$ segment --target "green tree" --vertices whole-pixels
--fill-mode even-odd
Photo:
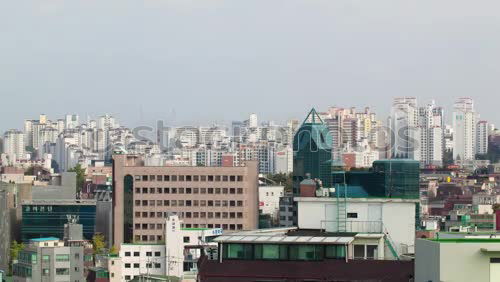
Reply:
[[[113,245],[109,251],[109,254],[112,255],[118,255],[118,248],[117,250],[116,246]]]
[[[284,186],[286,192],[291,192],[293,188],[293,182],[292,173],[278,173],[276,174],[268,174],[267,177],[269,179],[275,182],[276,182],[276,184]]]
[[[24,243],[18,243],[18,242],[14,240],[11,244],[10,251],[10,258],[9,269],[9,273],[12,273],[12,270],[13,262],[18,259],[19,254],[20,250],[21,252],[25,247]]]
[[[105,240],[104,235],[101,234],[97,234],[93,236],[92,240],[94,255],[103,254],[103,253],[105,246]]]
[[[76,174],[77,179],[76,184],[76,190],[78,194],[81,190],[84,184],[85,178],[85,169],[80,166],[82,165],[78,164],[73,168],[68,170],[68,172],[75,172]]]

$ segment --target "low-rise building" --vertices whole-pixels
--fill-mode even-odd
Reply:
[[[500,281],[500,240],[493,235],[480,237],[476,236],[462,236],[461,238],[435,239],[417,239],[416,244],[415,267],[415,282],[442,281],[462,281],[489,282]]]
[[[13,282],[48,282],[71,281],[84,281],[84,247],[85,243],[82,236],[82,226],[78,224],[68,223],[65,227],[65,235],[63,241],[54,237],[31,239],[27,247],[19,253],[18,262],[13,265]]]
[[[192,228],[181,228],[181,222],[177,215],[169,215],[165,222],[165,242],[161,242],[149,244],[143,243],[125,243],[121,245],[119,256],[121,261],[122,268],[120,272],[111,270],[108,263],[108,271],[110,274],[115,273],[115,277],[119,272],[123,281],[130,281],[142,275],[171,276],[186,279],[196,280],[197,272],[197,263],[203,249],[208,246],[215,246],[216,244],[211,242],[215,237],[222,234],[222,229]]]
[[[247,231],[225,234],[215,239],[218,244],[217,254],[203,257],[200,262],[199,281],[205,282],[254,281],[273,281],[278,278],[284,281],[412,281],[413,273],[413,262],[400,260],[379,260],[384,257],[383,250],[383,234],[326,232],[318,230],[302,230],[295,228],[277,228],[264,230]]]
[[[22,203],[22,220],[21,237],[24,242],[28,242],[30,239],[37,238],[51,237],[62,238],[64,231],[64,224],[68,221],[68,217],[77,217],[83,228],[83,237],[90,241],[95,233],[96,213],[96,200],[33,200],[31,201],[26,201]]]

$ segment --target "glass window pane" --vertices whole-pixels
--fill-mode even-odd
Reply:
[[[263,259],[279,259],[280,254],[280,250],[279,245],[274,245],[264,244],[262,248],[263,248],[262,255]]]
[[[354,258],[362,258],[362,260],[365,256],[365,246],[363,245],[354,245]]]
[[[378,256],[378,250],[377,245],[367,245],[367,259],[376,259]]]

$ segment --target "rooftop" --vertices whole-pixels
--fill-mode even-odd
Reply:
[[[40,238],[30,239],[30,241],[37,242],[55,241],[59,241],[59,238],[53,237],[47,237],[45,238]]]

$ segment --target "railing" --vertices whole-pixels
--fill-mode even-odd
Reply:
[[[347,221],[343,222],[323,220],[320,224],[321,224],[320,228],[327,232],[343,232],[364,233],[383,233],[383,225],[381,221]]]

